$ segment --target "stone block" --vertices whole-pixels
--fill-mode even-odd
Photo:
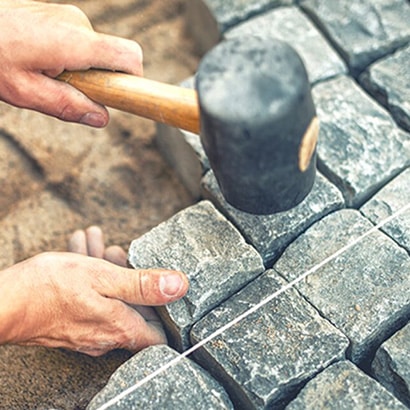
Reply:
[[[268,9],[283,5],[291,5],[295,0],[193,0],[187,1],[187,11],[188,31],[195,41],[198,52],[202,54],[206,52],[218,42],[225,31],[239,23],[245,21],[254,15],[262,13]]]
[[[360,211],[375,224],[378,224],[408,204],[410,199],[410,169],[407,169],[385,186],[374,196],[360,208]],[[403,213],[388,223],[382,226],[381,230],[391,237],[401,246],[405,247],[410,253],[410,210]]]
[[[317,266],[305,279],[297,284],[297,288],[316,309],[327,319],[350,339],[349,358],[358,365],[368,366],[370,358],[382,341],[386,339],[405,323],[410,314],[409,293],[410,295],[410,258],[407,252],[378,229],[364,237],[361,237],[374,226],[356,210],[340,210],[322,219],[297,238],[286,250],[273,267],[290,282]],[[340,254],[335,253],[358,238],[362,239]],[[322,264],[328,258],[333,258]]]
[[[410,65],[410,45],[405,48],[397,51],[397,52],[371,65],[360,77],[361,84],[382,104],[388,109],[398,124],[406,130],[410,132],[410,71],[408,68]]]
[[[228,392],[236,408],[249,409],[282,408],[289,396],[293,395],[300,385],[334,361],[344,357],[348,342],[346,338],[326,320],[294,289],[290,289],[275,298],[213,339],[195,352],[195,358],[218,379]],[[199,342],[283,287],[286,283],[273,269],[265,273],[213,311],[195,325],[191,333],[193,343]]]
[[[286,42],[293,46],[303,60],[308,73],[309,81],[313,83],[334,77],[347,72],[345,64],[342,60],[332,48],[323,36],[315,27],[309,19],[296,7],[280,7],[242,23],[225,33],[225,37],[257,35],[265,37],[273,37]]]
[[[115,371],[104,388],[99,392],[87,406],[87,410],[96,410],[111,400],[112,404],[109,409],[125,410],[142,409],[148,410],[171,409],[189,410],[194,409],[234,409],[226,392],[210,375],[191,360],[186,358],[181,359],[175,364],[120,400],[116,401],[115,397],[155,371],[178,357],[178,353],[164,345],[160,345],[147,348],[135,355]]]
[[[131,243],[129,251],[129,262],[135,268],[147,268],[158,267],[169,268],[182,271],[187,274],[190,282],[190,287],[186,296],[182,299],[166,306],[158,309],[160,315],[165,322],[173,345],[179,350],[189,347],[189,331],[193,324],[221,302],[226,299],[264,271],[262,259],[253,247],[247,243],[234,226],[219,213],[209,201],[203,201],[178,213]]]
[[[391,392],[410,408],[410,322],[390,338],[389,340],[385,341],[377,351],[375,358],[372,364],[373,375]]]
[[[404,45],[410,40],[410,6],[407,0],[364,0],[353,3],[349,0],[339,0],[335,1],[323,0],[302,0],[300,4],[322,30],[326,33],[330,40],[348,64],[354,74],[358,74],[374,61],[392,52],[399,47]]]
[[[322,173],[330,179],[342,192],[347,205],[351,207],[359,207],[379,189],[396,175],[410,164],[410,135],[399,129],[388,112],[367,95],[352,79],[343,76],[336,79],[321,83],[313,88],[313,95],[321,125],[318,146],[318,167]]]
[[[318,173],[312,191],[301,203],[291,210],[270,215],[255,215],[239,211],[225,201],[214,175],[210,170],[203,179],[204,196],[211,199],[242,233],[248,242],[252,244],[262,256],[266,267],[270,266],[280,255],[287,245],[312,224],[327,214],[343,207],[344,203],[342,196],[337,188]]]
[[[398,409],[403,410],[407,408],[373,379],[364,373],[353,364],[347,361],[342,361],[330,366],[312,380],[308,382],[296,398],[286,408],[286,410],[315,410],[321,408],[343,408],[344,410],[369,409]]]

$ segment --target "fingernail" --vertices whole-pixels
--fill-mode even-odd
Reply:
[[[176,273],[166,273],[161,276],[159,286],[161,292],[164,296],[171,297],[177,296],[180,293],[183,286],[183,280],[180,274]]]
[[[106,124],[106,118],[102,114],[95,112],[90,112],[92,113],[87,113],[80,119],[80,123],[86,125],[100,128],[105,126]]]

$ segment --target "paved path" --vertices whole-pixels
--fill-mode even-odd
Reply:
[[[268,409],[367,408],[402,409],[410,405],[410,323],[410,304],[409,209],[382,226],[377,225],[410,203],[410,125],[409,93],[410,89],[410,3],[404,0],[352,1],[307,0],[301,1],[192,0],[189,4],[188,24],[199,48],[204,52],[221,40],[250,35],[273,36],[290,43],[300,54],[306,65],[321,126],[318,149],[318,175],[312,193],[296,208],[276,215],[254,216],[236,210],[224,201],[197,136],[159,126],[158,141],[169,161],[198,201],[134,241],[129,250],[130,263],[135,267],[168,266],[188,272],[192,288],[184,299],[160,310],[169,331],[172,347],[154,347],[140,353],[123,365],[90,404],[89,409],[96,409],[106,403],[115,408],[204,408]],[[153,379],[143,377],[162,366],[167,367]],[[192,356],[175,356],[175,350],[185,351],[194,349]],[[128,395],[117,397],[128,387]]]

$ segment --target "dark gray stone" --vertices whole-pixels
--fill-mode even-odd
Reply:
[[[332,365],[312,380],[308,382],[296,399],[287,406],[286,410],[306,410],[329,409],[357,410],[358,409],[398,409],[403,410],[406,408],[400,402],[374,380],[360,370],[350,362],[346,361],[342,361]]]
[[[289,43],[300,55],[306,67],[310,82],[313,83],[334,77],[339,74],[346,73],[346,68],[345,64],[307,17],[296,7],[281,7],[268,12],[260,16],[258,16],[238,25],[225,33],[225,38],[231,38],[235,36],[242,36],[257,35],[265,37],[273,37]]]
[[[214,409],[234,409],[226,392],[210,375],[191,360],[184,358],[179,361],[122,399],[113,404],[108,408],[122,410],[147,410],[170,409],[187,410],[196,409],[201,410]],[[88,406],[86,410],[97,410],[118,395],[155,371],[178,357],[178,353],[164,345],[147,348],[134,356],[115,371],[104,388],[95,396]]]
[[[297,284],[297,288],[321,313],[325,317],[346,335],[351,341],[349,356],[356,364],[365,365],[378,346],[405,323],[410,314],[409,296],[410,292],[410,258],[406,251],[381,232],[376,230],[335,258],[323,265]],[[370,230],[374,226],[356,210],[340,210],[328,216],[311,227],[289,246],[274,267],[279,272],[289,281],[293,280],[303,274]]]
[[[364,87],[381,103],[387,107],[399,125],[410,132],[410,71],[408,67],[410,67],[410,46],[398,51],[394,54],[370,66],[368,70],[361,76],[360,80]]]
[[[253,247],[246,243],[244,239],[231,223],[220,214],[209,201],[203,201],[178,213],[149,232],[132,242],[129,251],[129,262],[135,268],[144,268],[161,267],[183,271],[189,279],[190,287],[186,296],[180,300],[158,309],[170,333],[172,344],[180,350],[189,347],[188,333],[193,323],[202,317],[214,307],[241,288],[250,281],[263,272],[264,268],[261,257]]]
[[[331,180],[342,192],[348,206],[357,207],[361,205],[386,183],[410,164],[410,135],[399,129],[387,111],[367,95],[351,78],[343,77],[319,84],[312,89],[318,114],[321,124],[318,147],[318,169]]]
[[[334,361],[343,358],[348,344],[347,339],[304,300],[295,289],[289,289],[215,338],[195,353],[195,357],[199,362],[219,379],[229,393],[236,408],[247,409],[281,408],[286,400],[301,384]],[[208,336],[214,331],[240,315],[282,287],[287,283],[273,270],[266,272],[195,325],[191,333],[193,342],[197,342]]]
[[[375,224],[378,224],[408,204],[410,199],[410,169],[407,169],[388,184],[365,204],[360,210],[363,214]],[[403,213],[388,223],[382,226],[381,230],[394,239],[400,245],[406,248],[410,253],[410,210]]]
[[[397,48],[406,44],[410,38],[410,7],[406,0],[364,0],[352,2],[351,0],[302,0],[301,5],[311,16],[319,26],[328,36],[355,74],[360,72],[377,59],[383,57]]]
[[[220,32],[223,33],[229,28],[245,20],[254,15],[259,14],[271,8],[283,5],[290,5],[295,1],[291,0],[212,0],[190,0],[189,2],[192,9],[200,7],[200,3],[204,3],[214,17]]]
[[[375,376],[384,386],[410,408],[410,323],[381,345],[377,352],[374,360],[372,364],[372,369]]]
[[[311,192],[303,202],[291,210],[270,215],[254,215],[239,211],[227,203],[222,195],[212,171],[210,171],[205,176],[203,180],[204,196],[212,199],[217,205],[233,222],[246,238],[259,252],[262,256],[266,266],[270,266],[274,260],[278,257],[287,245],[309,226],[321,218],[334,210],[342,208],[344,204],[341,194],[334,185],[330,183],[321,175],[317,174],[315,183]]]

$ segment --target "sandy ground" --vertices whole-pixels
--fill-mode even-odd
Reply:
[[[0,127],[4,137],[0,145],[0,160],[6,162],[8,178],[2,180],[0,206],[0,230],[5,238],[0,260],[2,267],[42,251],[65,249],[67,237],[73,229],[99,223],[104,228],[108,244],[119,244],[126,248],[132,240],[192,203],[192,199],[157,151],[154,141],[156,128],[152,122],[112,110],[112,119],[109,127],[101,132],[76,128],[68,124],[60,124],[32,113],[25,113],[2,106],[0,110]],[[116,351],[97,359],[68,351],[5,346],[0,349],[0,409],[83,409],[96,392],[100,390],[114,370],[130,356],[127,352]],[[170,83],[178,83],[191,75],[196,70],[198,58],[185,31],[184,13],[186,0],[80,0],[72,2],[88,14],[96,30],[135,39],[143,46],[146,77]],[[37,136],[41,128],[51,131]],[[69,141],[65,141],[62,135],[70,135]]]

